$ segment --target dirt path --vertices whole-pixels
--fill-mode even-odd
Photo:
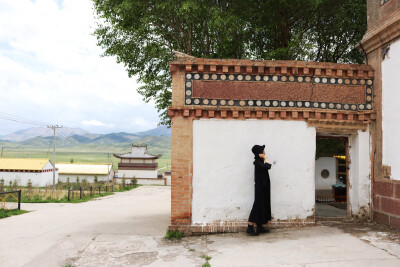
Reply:
[[[372,224],[332,223],[327,222],[304,228],[272,229],[271,233],[257,237],[248,237],[242,233],[187,237],[178,242],[165,241],[163,237],[169,223],[170,203],[170,187],[143,186],[131,191],[119,193],[94,201],[77,204],[24,204],[23,208],[37,211],[26,214],[12,217],[0,221],[0,266],[64,266],[68,264],[75,266],[201,266],[205,261],[204,256],[209,256],[211,266],[373,266],[400,266],[400,232]]]

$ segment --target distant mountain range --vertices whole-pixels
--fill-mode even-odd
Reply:
[[[37,137],[43,137],[52,136],[54,132],[50,129],[45,127],[32,127],[32,128],[20,130],[5,136],[2,136],[0,139],[3,140],[17,142],[25,141],[26,140]],[[85,135],[90,134],[89,132],[80,128],[70,128],[64,127],[66,128],[62,128],[62,135],[66,136],[79,135]]]
[[[78,151],[82,149],[91,150],[114,151],[125,150],[133,143],[138,143],[147,144],[150,151],[154,150],[158,153],[170,153],[170,139],[171,133],[170,129],[165,126],[161,126],[144,132],[130,133],[121,132],[117,133],[101,134],[92,134],[85,130],[78,128],[64,128],[56,132],[56,144],[58,148],[66,148]],[[0,146],[9,148],[26,149],[48,149],[52,144],[52,131],[48,131],[48,129],[43,127],[37,127],[24,130],[21,130],[0,138]]]
[[[146,131],[134,133],[124,133],[126,132],[103,134],[93,134],[83,129],[79,128],[72,128],[64,127],[56,131],[56,136],[67,138],[67,137],[71,137],[79,142],[86,142],[100,140],[104,140],[120,142],[128,142],[135,138],[133,137],[156,136],[171,136],[171,130],[166,126],[162,126]],[[8,135],[2,136],[0,140],[1,141],[22,142],[31,139],[39,137],[46,137],[53,136],[53,133],[51,129],[44,127],[33,127],[31,128],[17,131]]]

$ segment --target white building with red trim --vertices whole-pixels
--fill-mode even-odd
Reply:
[[[158,164],[156,160],[160,158],[162,154],[154,155],[148,153],[147,149],[147,145],[142,145],[132,145],[131,152],[123,154],[115,154],[113,155],[121,160],[118,164],[118,173],[115,179],[117,183],[118,182],[122,182],[122,179],[128,180],[126,182],[136,177],[138,184],[148,184],[165,185],[166,179],[162,178],[158,178]]]
[[[14,182],[16,180],[19,185],[26,186],[29,180],[31,181],[33,186],[39,186],[41,187],[53,184],[53,166],[49,159],[27,158],[0,158],[0,179],[4,179],[5,185],[8,185],[10,181]],[[58,169],[56,169],[55,174],[55,181],[57,184],[58,178]]]

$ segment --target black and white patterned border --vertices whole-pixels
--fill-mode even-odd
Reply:
[[[254,75],[232,74],[211,74],[187,73],[185,76],[185,105],[218,106],[261,107],[279,107],[302,108],[313,108],[339,110],[350,110],[354,111],[359,110],[372,110],[372,89],[373,79],[367,79],[336,78],[326,77],[295,76],[275,75]],[[275,82],[302,83],[306,83],[346,85],[366,85],[366,103],[355,105],[357,104],[348,104],[328,102],[297,101],[267,100],[261,100],[257,99],[253,100],[216,99],[200,98],[192,98],[192,80],[204,80],[227,81],[243,81],[266,82],[270,81]]]

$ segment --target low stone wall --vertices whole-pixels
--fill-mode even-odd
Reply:
[[[386,179],[376,179],[373,184],[373,200],[374,212],[373,217],[376,222],[384,224],[400,229],[400,180]]]

